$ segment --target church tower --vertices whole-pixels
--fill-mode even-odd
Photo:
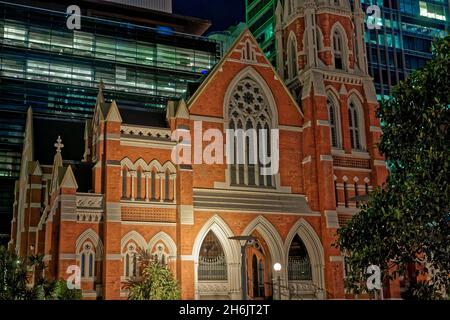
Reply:
[[[373,81],[368,72],[364,39],[364,16],[359,0],[354,1],[353,9],[348,0],[287,0],[278,3],[276,14],[276,34],[278,73],[297,100],[305,116],[303,130],[303,148],[304,158],[301,164],[306,179],[310,179],[306,184],[305,193],[313,210],[321,213],[324,218],[322,225],[322,238],[325,254],[327,290],[331,297],[340,298],[346,296],[342,281],[345,271],[343,254],[332,245],[336,239],[336,230],[358,212],[360,204],[375,187],[382,185],[387,176],[386,162],[376,147],[381,135],[380,123],[376,116],[378,105]],[[385,284],[385,297],[396,297],[398,292],[396,284]]]

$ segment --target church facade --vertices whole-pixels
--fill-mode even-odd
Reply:
[[[241,245],[232,236],[251,236],[255,239],[246,250],[246,280],[249,296],[254,299],[340,299],[348,296],[344,288],[344,256],[334,245],[337,229],[356,213],[361,199],[386,180],[386,165],[376,146],[381,134],[380,124],[375,114],[377,103],[373,83],[367,72],[363,34],[363,14],[358,5],[353,13],[347,0],[287,1],[277,8],[277,38],[279,71],[275,71],[262,52],[250,32],[245,30],[188,101],[170,101],[165,114],[127,109],[118,101],[106,102],[100,88],[93,116],[82,129],[59,123],[44,123],[29,110],[20,179],[17,183],[10,245],[22,256],[42,254],[47,265],[46,276],[53,279],[68,279],[71,265],[80,269],[82,294],[87,299],[126,299],[125,281],[140,274],[136,256],[140,250],[149,251],[159,262],[167,265],[179,282],[183,299],[241,299]],[[279,170],[270,175],[261,173],[266,163],[176,163],[172,153],[180,141],[174,139],[174,132],[189,132],[193,137],[196,126],[224,133],[228,129],[278,130]],[[385,287],[385,297],[398,297],[398,283],[391,283]],[[205,149],[212,137],[202,136],[200,149]],[[51,157],[41,150],[51,148],[56,141]],[[273,270],[276,263],[281,264],[281,270]],[[263,148],[258,137],[255,146]]]

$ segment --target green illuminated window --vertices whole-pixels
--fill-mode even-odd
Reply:
[[[432,18],[444,21],[446,21],[446,19],[443,6],[429,3],[423,1],[419,1],[420,13],[420,15],[425,17]]]

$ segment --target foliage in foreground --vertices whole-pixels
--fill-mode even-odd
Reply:
[[[141,274],[139,277],[134,277],[127,281],[124,287],[129,291],[128,300],[179,300],[181,296],[178,284],[170,270],[166,266],[161,264],[154,259],[148,251],[141,251],[138,258]]]
[[[81,290],[73,289],[68,289],[66,281],[62,280],[54,281],[48,281],[43,276],[45,266],[42,256],[31,256],[26,259],[18,257],[16,253],[9,251],[4,247],[0,247],[0,300],[78,300],[82,299]],[[33,285],[31,285],[31,274],[28,270],[32,269],[33,267],[35,271],[35,279]]]
[[[416,271],[410,282],[404,298],[419,299],[433,299],[448,298],[450,294],[450,167],[450,137],[449,133],[450,113],[450,36],[433,43],[433,59],[424,68],[414,72],[403,82],[398,85],[391,99],[383,102],[378,112],[384,126],[379,148],[389,162],[391,169],[391,173],[385,185],[372,193],[367,205],[345,226],[339,229],[337,245],[344,251],[349,253],[347,261],[351,270],[347,272],[346,287],[356,293],[367,290],[365,271],[370,264],[378,265],[382,270],[383,280],[407,274],[406,267],[413,265]]]

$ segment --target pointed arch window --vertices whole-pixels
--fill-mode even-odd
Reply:
[[[123,168],[122,171],[122,198],[126,198],[128,197],[127,192],[127,178],[128,172],[127,168]]]
[[[135,277],[139,275],[138,265],[137,252],[137,247],[134,243],[130,243],[127,247],[127,249],[124,256],[124,276],[127,277]]]
[[[80,261],[81,277],[84,278],[90,278],[94,277],[95,267],[95,253],[93,245],[91,242],[86,242],[83,246],[81,252],[79,253],[80,255]]]
[[[336,29],[333,34],[333,47],[334,65],[336,69],[344,70],[344,55],[343,38],[341,32],[340,32]]]
[[[351,144],[352,149],[357,150],[362,150],[361,132],[360,123],[360,117],[362,117],[363,116],[359,114],[358,109],[353,101],[349,104],[348,112],[349,124],[349,125]]]
[[[224,252],[222,247],[217,237],[213,231],[209,231],[204,239],[200,250],[198,262],[198,280],[227,280],[227,265]]]
[[[170,191],[170,172],[167,170],[165,173],[165,201],[170,201],[170,196],[171,198]]]
[[[327,104],[329,121],[331,138],[331,144],[333,148],[341,148],[340,126],[339,115],[339,110],[331,97],[327,97]]]
[[[264,167],[270,167],[271,163],[267,161],[261,161],[260,154],[264,155],[270,160],[270,131],[272,128],[272,112],[266,96],[263,89],[255,80],[250,77],[246,77],[237,83],[231,94],[228,104],[229,129],[233,129],[235,134],[229,138],[234,139],[233,147],[234,155],[232,164],[230,166],[230,181],[231,185],[243,185],[248,186],[271,187],[273,184],[273,177],[269,175],[262,175]]]
[[[288,51],[288,73],[289,79],[294,79],[298,74],[297,52],[296,42],[294,37],[290,37]]]
[[[291,245],[289,249],[288,266],[288,279],[293,281],[308,280],[312,280],[312,275],[310,259],[306,248],[303,242],[297,233],[292,240]]]
[[[166,251],[165,247],[163,243],[159,243],[156,247],[156,251],[153,253],[153,257],[155,261],[164,266],[165,266],[168,264],[169,256],[166,252]]]
[[[137,184],[137,199],[142,199],[142,171],[143,170],[139,169],[137,171],[137,178],[136,176]]]

